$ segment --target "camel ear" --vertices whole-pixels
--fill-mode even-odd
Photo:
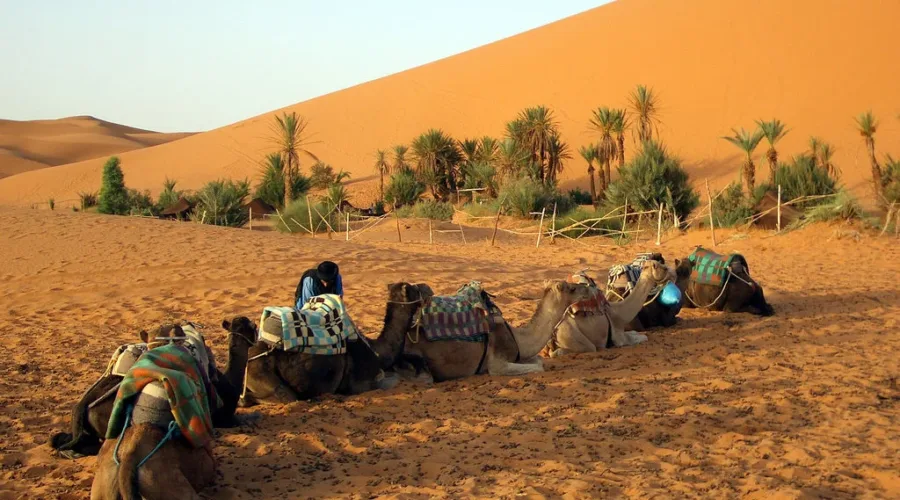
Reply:
[[[222,328],[228,331],[232,330],[231,329],[231,322],[230,322],[226,319],[222,321]]]
[[[678,266],[681,264],[681,259],[676,258],[675,261],[675,265]]]
[[[553,284],[552,280],[546,279],[543,285],[544,291],[549,291]]]
[[[139,334],[140,338],[143,343],[149,343],[149,333],[146,331],[142,329]]]

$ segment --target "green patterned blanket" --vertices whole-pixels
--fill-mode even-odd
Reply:
[[[123,430],[134,400],[150,383],[159,382],[164,387],[174,419],[184,437],[195,447],[202,447],[211,443],[213,426],[211,421],[210,398],[215,403],[218,399],[214,389],[210,384],[208,393],[204,379],[194,359],[186,348],[173,344],[168,344],[148,351],[132,366],[120,384],[106,434],[107,439],[117,438]]]
[[[721,286],[726,282],[730,267],[736,258],[743,262],[745,261],[740,254],[721,255],[701,247],[697,247],[688,259],[693,265],[691,280],[699,284]]]

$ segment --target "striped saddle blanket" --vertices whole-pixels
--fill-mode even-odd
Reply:
[[[213,438],[213,428],[210,409],[218,399],[215,389],[206,381],[194,358],[186,347],[170,343],[148,350],[128,371],[119,387],[109,421],[106,439],[117,438],[125,430],[126,424],[132,416],[135,423],[147,422],[157,424],[175,420],[182,435],[194,447],[208,446]],[[166,407],[172,419],[166,415]]]
[[[290,307],[265,307],[260,322],[260,339],[272,346],[288,351],[298,351],[315,355],[340,355],[346,353],[347,341],[360,338],[358,331],[347,313],[340,296],[333,294],[322,294],[308,300],[299,311]]]
[[[591,291],[591,298],[574,303],[569,306],[568,310],[570,314],[583,316],[597,314],[606,314],[609,309],[609,302],[596,284],[594,280],[582,272],[570,276],[565,280],[570,283],[586,285]]]
[[[621,286],[616,283],[623,274],[626,278],[625,292],[620,294],[623,299],[630,294],[640,277],[642,271],[642,267],[645,261],[649,260],[652,254],[648,253],[637,254],[635,259],[632,263],[612,266],[609,271],[607,283],[607,290],[617,289]],[[652,295],[657,293],[665,286],[661,284],[653,288],[650,294]]]
[[[704,248],[698,246],[687,259],[693,264],[691,279],[695,283],[707,285],[722,286],[725,282],[731,266],[736,260],[746,265],[744,258],[739,254],[720,255]]]
[[[500,311],[483,289],[480,282],[473,281],[462,286],[454,296],[434,296],[421,310],[418,324],[427,341],[459,340],[477,342],[482,342],[490,332],[489,316],[500,315]]]

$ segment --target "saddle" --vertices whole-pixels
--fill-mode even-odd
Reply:
[[[624,299],[631,293],[638,281],[641,275],[644,262],[651,259],[652,253],[639,253],[633,261],[629,264],[616,265],[610,268],[607,281],[607,298],[610,294],[617,295],[619,299]],[[616,283],[623,274],[626,278],[626,284],[624,290],[614,293],[613,290],[622,290]],[[664,285],[660,284],[655,286],[649,294],[654,295],[660,292]]]
[[[476,342],[483,342],[491,330],[491,322],[503,321],[501,311],[491,299],[491,295],[486,292],[479,281],[473,281],[464,285],[453,296],[433,296],[420,310],[416,323],[417,330],[421,331],[427,341],[431,342],[435,341],[458,340]]]
[[[588,276],[583,271],[570,276],[565,280],[569,283],[586,285],[591,293],[591,298],[571,304],[568,309],[569,314],[574,316],[578,315],[585,316],[596,314],[606,314],[609,310],[609,302],[594,280]]]
[[[291,307],[265,307],[260,322],[260,339],[272,347],[286,351],[298,351],[315,355],[340,355],[346,353],[347,341],[361,338],[355,326],[347,313],[340,296],[332,294],[323,294],[312,298],[298,311]]]
[[[736,253],[725,255],[718,254],[702,247],[698,246],[688,257],[693,266],[690,277],[693,282],[704,285],[723,286],[727,280],[733,265],[740,264],[749,276],[749,268],[744,257]]]

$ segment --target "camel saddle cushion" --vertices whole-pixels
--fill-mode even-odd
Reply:
[[[625,288],[621,294],[621,298],[625,298],[630,294],[640,277],[642,272],[642,268],[645,261],[649,260],[652,254],[648,253],[637,254],[635,259],[629,264],[616,265],[610,268],[607,281],[607,291],[616,287],[615,283],[621,275],[625,275],[627,283]],[[660,284],[655,286],[650,292],[651,296],[661,291],[664,285]]]
[[[311,298],[299,311],[290,307],[265,307],[260,322],[260,339],[272,346],[288,351],[298,351],[315,355],[340,355],[346,353],[346,341],[360,338],[357,329],[349,317],[340,296],[332,294],[323,294]]]
[[[727,279],[730,267],[737,260],[745,264],[744,257],[738,254],[721,255],[699,246],[687,258],[693,265],[691,276],[691,280],[696,283],[705,285],[722,286]]]
[[[578,273],[568,277],[566,281],[570,283],[584,285],[588,287],[591,292],[591,298],[580,301],[570,305],[568,311],[572,316],[579,315],[585,316],[596,314],[606,314],[609,309],[609,302],[596,284],[595,281],[584,273]]]
[[[128,372],[119,387],[109,421],[106,439],[116,438],[124,431],[125,423],[134,405],[136,399],[141,395],[145,388],[152,391],[154,396],[165,393],[173,419],[177,424],[182,435],[194,448],[211,444],[213,427],[211,418],[210,401],[217,398],[212,387],[207,385],[197,363],[185,347],[171,343],[150,350],[140,357]],[[156,383],[160,384],[165,391],[148,389]]]
[[[480,282],[474,281],[462,286],[454,296],[433,296],[421,310],[417,325],[423,333],[426,341],[436,341],[457,340],[477,342],[482,342],[490,332],[489,315],[500,314],[499,309],[489,300],[489,296],[482,288]]]

